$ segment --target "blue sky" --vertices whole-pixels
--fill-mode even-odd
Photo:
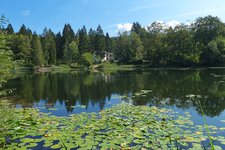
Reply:
[[[195,20],[197,17],[209,15],[218,16],[223,21],[225,21],[225,0],[1,0],[0,9],[0,14],[4,14],[9,20],[17,32],[22,24],[24,24],[35,32],[42,33],[44,27],[51,28],[55,32],[62,31],[63,27],[65,23],[70,23],[75,31],[84,25],[88,28],[93,27],[95,30],[97,26],[100,23],[105,32],[109,32],[111,35],[115,35],[119,31],[129,30],[132,22],[136,21],[140,22],[144,26],[148,25],[155,21],[162,21],[167,22],[170,24],[175,24],[179,22],[186,22]]]

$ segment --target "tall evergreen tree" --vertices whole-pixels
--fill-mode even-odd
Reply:
[[[79,48],[79,52],[82,54],[88,51],[88,45],[89,41],[88,43],[88,37],[87,33],[86,28],[84,25],[83,28],[79,30],[78,31],[79,45],[78,46]]]
[[[32,31],[28,28],[26,28],[26,27],[23,23],[21,27],[19,30],[18,34],[20,34],[28,36],[31,38],[32,38]]]
[[[139,22],[134,22],[132,26],[131,31],[136,33],[137,35],[141,36],[142,28],[142,27]]]
[[[54,65],[56,62],[56,47],[54,37],[54,33],[49,29],[45,28],[42,35],[43,39],[42,42],[43,50],[45,58],[45,61],[47,65]]]
[[[63,53],[62,58],[65,63],[66,62],[68,58],[68,44],[75,40],[75,34],[70,24],[65,24],[63,29],[62,36],[62,55]]]
[[[60,32],[58,33],[57,33],[55,37],[56,49],[57,57],[56,55],[57,60],[62,60],[63,58],[63,41],[64,43],[63,38]]]
[[[112,42],[110,37],[108,33],[106,33],[105,41],[106,43],[106,51],[111,52],[112,50]]]
[[[14,34],[14,30],[11,24],[8,24],[6,30],[7,34]]]
[[[90,29],[88,33],[89,40],[89,44],[88,48],[90,52],[92,52],[96,51],[95,47],[96,49],[96,40],[95,42],[96,35],[96,31],[91,28]]]
[[[75,34],[70,24],[65,24],[64,28],[63,29],[62,35],[63,35],[64,41],[64,43],[66,39],[70,44],[75,38]]]
[[[23,23],[21,27],[19,30],[18,34],[26,35],[27,31],[26,27]]]
[[[69,59],[68,46],[69,45],[67,40],[66,40],[63,46],[63,60],[65,63],[68,62]]]
[[[44,60],[42,47],[40,39],[38,35],[36,34],[34,34],[32,40],[31,44],[32,52],[33,65],[36,66],[43,66],[44,64]]]
[[[105,37],[104,33],[100,25],[98,25],[96,32],[95,43],[96,41],[96,48],[95,48],[98,53],[100,53],[106,50],[106,46]]]

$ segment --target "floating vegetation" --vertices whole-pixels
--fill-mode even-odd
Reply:
[[[201,99],[202,97],[203,96],[199,95],[190,94],[185,96],[188,98],[196,98]]]
[[[47,110],[51,111],[55,111],[59,109],[57,108],[48,108]]]
[[[4,133],[4,137],[0,135],[0,146],[4,149],[31,149],[35,148],[42,149],[63,149],[67,150],[72,149],[104,149],[102,150],[111,149],[181,149],[207,149],[208,141],[204,128],[204,126],[196,125],[192,122],[190,113],[186,113],[182,116],[169,109],[160,109],[156,107],[140,106],[134,106],[127,104],[120,104],[108,109],[106,109],[98,113],[89,113],[73,114],[68,117],[58,117],[39,112],[38,109],[14,109],[17,116],[14,121],[11,122],[10,128],[5,127],[4,130],[0,127],[0,131]],[[225,137],[220,136],[212,138],[221,144],[225,144]],[[209,130],[215,133],[219,130],[224,129],[213,126],[209,126]],[[219,145],[214,148],[220,149]]]
[[[152,90],[142,90],[139,92],[134,93],[134,96],[146,96],[147,94],[152,92]]]
[[[139,97],[145,97],[150,93],[152,93],[152,90],[141,90],[138,92],[133,93],[133,96],[132,94],[128,95],[124,95],[117,97],[123,100],[132,100],[132,98]]]
[[[85,109],[87,107],[84,105],[77,105],[75,106],[71,106],[71,108],[80,108]]]

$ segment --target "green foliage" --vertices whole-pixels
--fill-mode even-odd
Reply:
[[[10,49],[12,49],[14,56],[13,54],[13,59],[16,60],[20,61],[25,66],[32,66],[32,53],[31,42],[31,38],[29,36],[20,34],[18,35],[13,35],[11,39],[10,38],[11,44],[9,45],[10,47]]]
[[[127,64],[147,63],[151,66],[185,66],[214,65],[223,65],[225,62],[223,48],[223,39],[225,36],[225,24],[217,17],[208,16],[197,18],[195,22],[190,25],[186,25],[182,24],[174,28],[168,27],[165,23],[153,22],[147,29],[143,27],[137,22],[133,23],[131,31],[122,33],[115,37],[110,37],[108,33],[106,35],[99,24],[96,30],[91,28],[88,33],[85,26],[78,30],[76,35],[70,24],[65,24],[62,34],[60,33],[55,34],[49,29],[45,28],[42,35],[38,36],[42,43],[35,46],[40,48],[33,48],[33,43],[32,39],[33,35],[32,31],[24,25],[22,25],[18,33],[15,33],[10,23],[5,30],[3,27],[6,25],[2,25],[2,30],[6,31],[7,35],[10,35],[10,42],[9,46],[13,51],[13,59],[23,61],[24,66],[37,66],[50,65],[65,63],[65,64],[81,62],[81,56],[85,53],[91,53],[94,57],[94,63],[98,65],[104,57],[104,52],[112,52],[116,62]],[[44,61],[40,61],[43,56]],[[43,53],[41,51],[41,46]]]
[[[206,141],[207,137],[203,126],[195,126],[191,120],[190,121],[191,116],[189,113],[185,113],[185,115],[181,116],[169,109],[160,109],[156,107],[140,106],[133,106],[126,104],[121,104],[109,109],[104,110],[97,114],[95,113],[86,113],[71,115],[68,117],[58,117],[38,112],[36,109],[15,109],[10,111],[13,112],[14,120],[10,121],[7,119],[10,124],[6,127],[4,127],[4,131],[1,135],[1,146],[5,149],[25,149],[29,148],[74,149],[143,149],[141,148],[150,149],[180,149],[195,148],[197,147],[201,149],[207,148],[206,145],[201,145],[202,142]],[[6,143],[3,136],[7,136],[10,140]],[[222,141],[225,137],[221,136],[218,141]],[[40,143],[44,143],[38,147],[36,146]]]
[[[128,33],[124,33],[120,35],[117,45],[117,50],[115,52],[115,56],[117,60],[124,62],[129,62],[129,63],[142,61],[143,55],[143,51],[144,51],[142,42],[139,36],[134,32],[133,32],[129,35]]]
[[[9,72],[12,68],[13,66],[13,62],[11,57],[12,55],[12,53],[8,45],[9,45],[9,36],[0,30],[0,89],[1,87],[2,82],[5,82],[5,77]],[[0,19],[0,27],[2,27],[6,22],[5,18],[3,15]],[[0,96],[2,94],[1,90],[0,92]]]
[[[1,134],[0,135],[0,147],[4,147],[5,143],[6,145],[6,140],[5,138],[13,134],[14,134],[11,130],[16,127],[16,122],[18,118],[17,117],[17,113],[16,113],[14,108],[12,108],[12,107],[8,101],[4,100],[0,100],[0,130]]]
[[[68,55],[69,53],[68,57],[70,57],[71,62],[74,63],[79,62],[80,56],[77,43],[74,41],[72,41],[68,46]]]
[[[218,62],[214,62],[210,55],[213,53],[212,49],[208,49],[208,44],[213,40],[220,36],[224,36],[225,32],[225,28],[224,24],[218,17],[208,16],[206,17],[202,17],[198,18],[194,24],[194,37],[197,47],[198,51],[202,52],[201,53],[200,56],[200,61],[204,64],[215,64]],[[214,57],[213,55],[212,57]]]
[[[132,54],[131,58],[132,56],[131,62],[138,62],[142,61],[143,57],[144,48],[142,42],[140,38],[137,33],[132,32],[130,36],[131,43],[130,48],[131,54]]]
[[[218,17],[214,17],[209,15],[210,16],[202,17],[197,18],[194,24],[194,37],[196,41],[201,43],[205,45],[205,46],[211,41],[217,37],[222,34],[224,34],[225,28],[224,24]]]
[[[14,30],[11,24],[8,24],[7,29],[6,27],[6,32],[9,34],[14,34]]]
[[[199,53],[195,51],[194,43],[193,39],[193,35],[188,30],[185,26],[178,26],[173,29],[171,28],[166,31],[167,33],[164,42],[166,43],[166,47],[165,48],[168,52],[167,56],[168,58],[167,63],[170,64],[175,64],[187,66],[193,65],[198,63],[199,61]]]
[[[44,54],[46,65],[54,65],[56,62],[56,47],[54,37],[54,33],[49,29],[45,28],[43,32],[42,46]]]
[[[212,64],[217,64],[224,63],[225,61],[225,38],[221,36],[216,38],[215,39],[208,43],[207,56],[208,56],[207,59],[208,60],[207,63]]]
[[[64,43],[65,43],[66,39],[68,43],[70,43],[74,40],[75,36],[75,34],[70,24],[65,24],[64,29],[63,27],[63,32],[62,32]]]
[[[42,47],[41,42],[38,36],[39,35],[33,35],[32,41],[31,43],[32,51],[33,65],[36,66],[43,66],[44,64],[44,60]]]
[[[9,72],[12,67],[12,61],[11,59],[12,53],[9,48],[8,46],[9,42],[8,44],[8,39],[7,35],[6,35],[2,33],[0,33],[0,76],[4,75],[5,74],[9,73]]]
[[[105,37],[104,33],[100,25],[99,24],[96,31],[95,42],[96,42],[95,45],[95,50],[100,53],[101,52],[105,51],[106,50],[106,46]]]
[[[82,56],[82,63],[81,61],[82,65],[89,67],[93,65],[93,60],[94,62],[93,57],[94,56],[90,53],[84,53]]]
[[[87,33],[86,28],[84,25],[82,29],[78,31],[79,41],[79,47],[78,45],[80,54],[85,54],[83,53],[88,52],[88,43],[89,45],[88,37]]]

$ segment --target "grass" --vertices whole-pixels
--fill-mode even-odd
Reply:
[[[199,100],[198,98],[198,100],[199,106],[203,117],[204,121],[205,128],[209,139],[210,143],[211,150],[215,150],[214,145],[212,141],[211,135],[210,132],[207,121],[206,122],[206,118],[201,104]]]
[[[71,69],[71,67],[67,65],[63,64],[62,64],[58,66],[54,66],[50,67],[50,70],[53,71],[70,71]]]
[[[134,69],[134,65],[119,65],[115,63],[105,62],[104,62],[100,64],[95,66],[96,69],[105,70],[133,70]]]

